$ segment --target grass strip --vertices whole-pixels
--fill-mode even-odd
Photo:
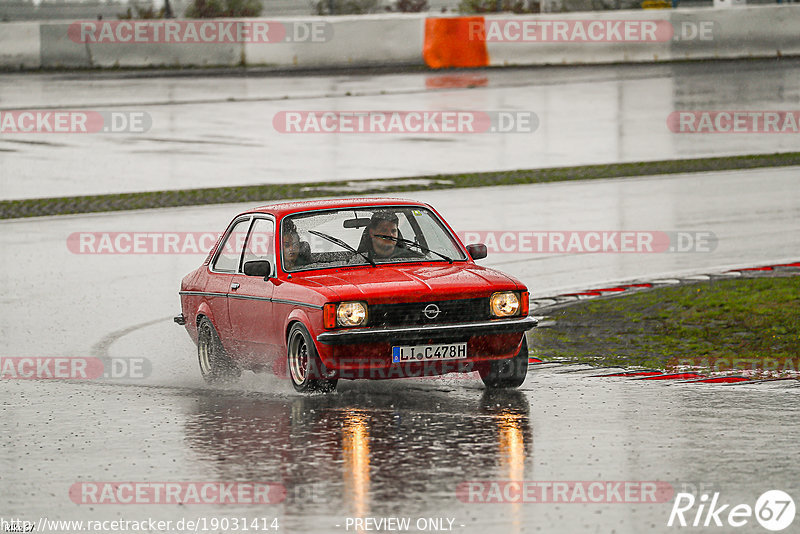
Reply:
[[[365,184],[363,180],[290,184],[270,184],[96,195],[9,200],[0,201],[0,219],[73,214],[227,203],[250,202],[256,203],[323,196],[344,196],[439,189],[540,183],[575,180],[601,179],[652,175],[792,166],[800,165],[800,152],[657,161],[474,173],[442,174],[403,178],[394,178],[371,180]]]
[[[800,284],[800,275],[721,280],[661,288],[605,300],[585,302],[563,308],[553,313],[554,326],[536,329],[531,337],[531,355],[544,360],[557,359],[608,366],[639,367],[673,370],[685,366],[699,367],[708,371],[750,371],[774,376],[800,370]]]

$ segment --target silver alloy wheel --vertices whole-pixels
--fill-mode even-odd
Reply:
[[[198,338],[197,342],[198,360],[202,376],[207,383],[229,382],[238,379],[241,374],[241,370],[238,366],[227,354],[210,319],[202,317],[198,324]]]
[[[288,349],[290,374],[294,383],[299,386],[305,383],[307,379],[308,369],[308,347],[302,332],[298,330],[294,332],[292,337],[289,342],[289,351]]]
[[[212,340],[212,334],[207,323],[203,323],[201,326],[202,329],[199,337],[198,350],[198,359],[201,370],[201,374],[205,377],[211,375],[211,352],[213,351]]]

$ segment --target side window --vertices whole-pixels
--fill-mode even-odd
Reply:
[[[409,222],[408,218],[408,214],[404,212],[398,212],[398,225],[399,235],[404,239],[412,241],[419,241],[413,228]]]
[[[247,231],[250,224],[250,218],[237,222],[230,233],[221,245],[221,249],[213,265],[213,269],[217,271],[230,272],[237,272],[244,242],[247,235]]]
[[[275,263],[274,256],[274,223],[271,219],[256,218],[247,241],[244,252],[244,259],[243,263],[256,260],[268,260],[274,268]]]

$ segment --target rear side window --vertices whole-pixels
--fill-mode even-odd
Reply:
[[[212,268],[217,271],[228,272],[234,273],[238,271],[240,258],[250,223],[250,219],[244,219],[236,223],[231,231],[220,246],[220,250]]]
[[[274,223],[271,219],[255,218],[245,249],[243,265],[248,261],[263,260],[268,260],[274,266]]]

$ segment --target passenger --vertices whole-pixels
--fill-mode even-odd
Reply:
[[[282,234],[282,258],[285,271],[289,271],[306,264],[307,262],[305,258],[301,257],[301,253],[302,244],[296,227],[292,221],[288,221],[284,223],[284,230]]]

